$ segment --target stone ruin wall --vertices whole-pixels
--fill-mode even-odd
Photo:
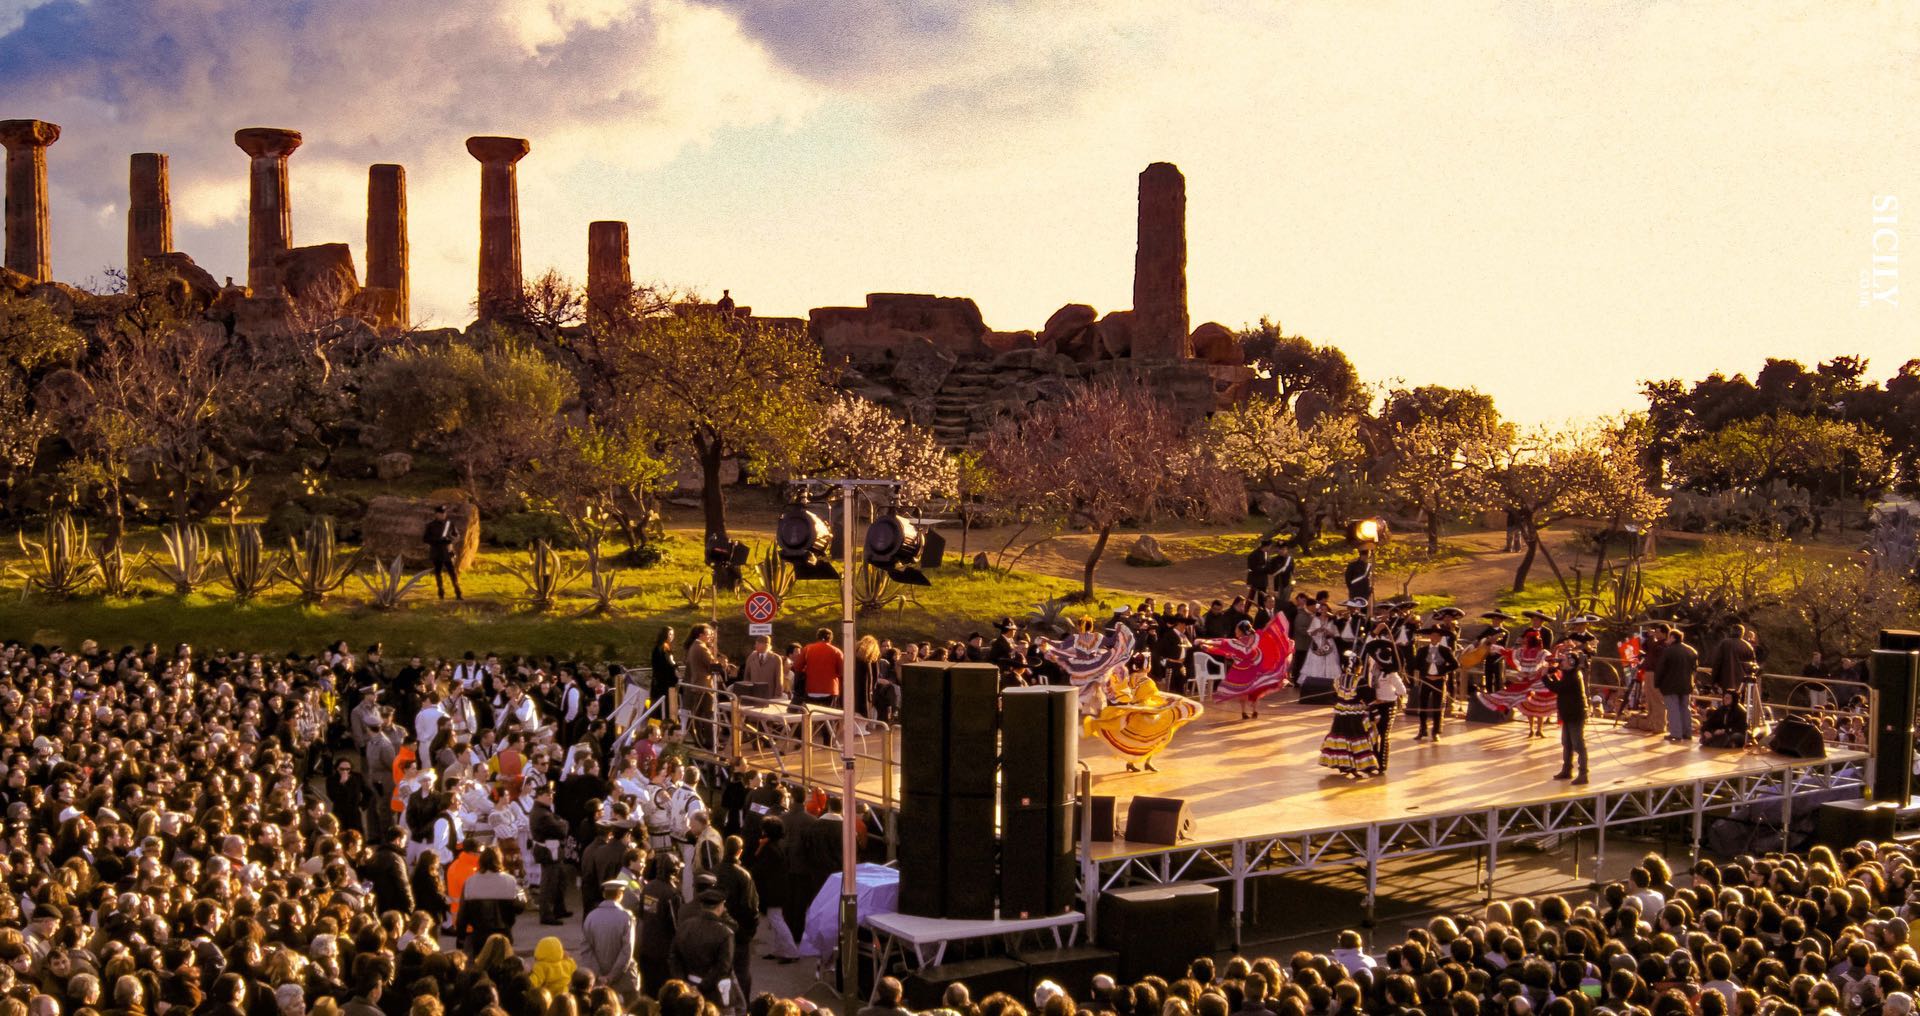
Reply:
[[[1100,313],[1086,304],[1066,304],[1037,331],[992,331],[970,298],[874,292],[861,307],[816,307],[807,320],[752,317],[750,308],[735,308],[741,319],[808,329],[844,388],[895,408],[957,449],[970,444],[997,420],[1065,391],[1076,380],[1130,375],[1155,386],[1184,414],[1195,418],[1246,396],[1254,380],[1234,331],[1211,321],[1188,331],[1184,179],[1174,165],[1156,162],[1140,173],[1133,309]],[[257,127],[237,130],[233,141],[250,158],[247,279],[220,284],[185,253],[173,250],[167,155],[141,152],[130,156],[127,226],[128,275],[163,290],[200,319],[207,337],[270,340],[310,325],[348,318],[372,329],[405,329],[411,324],[405,168],[389,163],[369,167],[365,244],[368,270],[363,284],[346,243],[294,246],[288,165],[304,139],[297,130]],[[0,120],[0,144],[6,148],[5,257],[0,286],[47,301],[83,327],[113,319],[131,297],[93,295],[52,280],[46,156],[61,128],[40,120]],[[479,253],[475,301],[481,324],[498,318],[516,303],[522,272],[516,165],[531,152],[527,139],[481,135],[465,143],[481,170]],[[631,286],[627,223],[601,220],[588,226],[588,313],[607,311]]]

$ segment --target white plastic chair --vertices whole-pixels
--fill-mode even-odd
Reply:
[[[1225,678],[1228,668],[1226,662],[1217,657],[1205,652],[1194,652],[1193,657],[1193,679],[1196,691],[1203,700],[1212,702],[1215,687]]]

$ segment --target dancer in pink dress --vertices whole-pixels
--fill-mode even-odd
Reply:
[[[1545,720],[1557,713],[1557,699],[1545,680],[1552,672],[1553,653],[1543,644],[1535,631],[1527,630],[1518,649],[1509,649],[1496,646],[1492,649],[1504,657],[1514,678],[1500,691],[1480,694],[1478,699],[1490,709],[1498,711],[1516,711],[1528,720],[1528,737],[1544,737]]]

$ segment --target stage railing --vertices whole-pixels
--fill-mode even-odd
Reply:
[[[727,765],[738,758],[757,770],[771,771],[784,781],[810,791],[817,789],[836,795],[841,792],[841,741],[844,715],[841,709],[681,685],[679,714],[686,745],[697,756]],[[856,794],[860,801],[881,809],[890,817],[898,798],[899,776],[896,727],[861,716],[851,754],[858,777]]]

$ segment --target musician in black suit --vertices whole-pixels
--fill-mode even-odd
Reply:
[[[443,504],[435,506],[432,519],[426,524],[422,539],[427,545],[439,599],[445,599],[445,584],[442,577],[451,582],[456,600],[463,599],[459,581],[457,562],[453,548],[460,538],[460,531],[450,519],[448,507]]]
[[[1446,690],[1452,674],[1459,669],[1458,659],[1453,649],[1445,643],[1445,630],[1436,625],[1429,625],[1419,629],[1426,642],[1413,650],[1410,672],[1413,710],[1419,722],[1416,740],[1427,739],[1430,722],[1432,730],[1431,736],[1437,742],[1440,738],[1446,699]]]

